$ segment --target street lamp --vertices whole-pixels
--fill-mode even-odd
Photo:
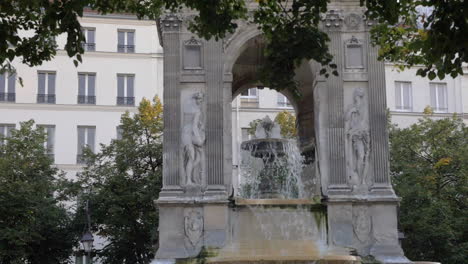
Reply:
[[[85,209],[87,218],[87,230],[83,235],[80,241],[82,243],[84,251],[86,252],[88,256],[88,260],[87,264],[90,263],[91,263],[91,254],[93,246],[94,238],[90,230],[91,229],[89,207],[89,201],[86,201],[86,205]]]
[[[82,244],[85,252],[89,254],[92,250],[94,239],[92,234],[88,229],[83,235],[80,241]]]

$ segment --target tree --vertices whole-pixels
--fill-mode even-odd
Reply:
[[[260,73],[260,78],[264,85],[276,90],[289,89],[298,96],[297,85],[293,79],[295,68],[305,60],[314,60],[324,66],[320,73],[328,76],[330,68],[333,74],[337,73],[333,58],[328,49],[329,36],[318,27],[321,17],[327,10],[328,0],[256,0],[258,7],[250,17],[244,0],[211,0],[207,1],[189,0],[90,0],[75,1],[53,0],[45,1],[13,0],[3,2],[0,6],[0,39],[6,40],[0,43],[0,64],[5,69],[11,69],[10,62],[17,58],[21,58],[22,62],[32,66],[39,65],[46,60],[50,60],[56,53],[56,45],[52,38],[64,33],[68,34],[65,49],[70,57],[75,57],[75,65],[79,62],[84,51],[81,45],[84,39],[78,19],[83,15],[83,10],[89,7],[102,14],[117,12],[133,12],[140,18],[158,19],[163,9],[177,10],[185,6],[200,12],[189,26],[192,31],[205,38],[222,38],[236,29],[239,19],[257,23],[259,28],[263,31],[266,42],[264,53],[266,62]],[[468,23],[466,16],[468,5],[466,1],[416,0],[360,0],[361,5],[367,7],[367,18],[379,22],[373,31],[373,43],[381,45],[380,59],[401,62],[401,67],[423,65],[418,74],[433,79],[437,76],[443,78],[447,73],[454,77],[462,73],[462,63],[467,61]],[[428,15],[416,12],[418,7],[432,7],[432,12]],[[33,35],[21,36],[19,30],[31,31]],[[417,20],[422,27],[417,27]]]
[[[281,134],[283,138],[296,138],[297,134],[296,127],[296,116],[289,111],[285,110],[279,113],[278,113],[275,119],[275,122],[279,124],[281,129]]]
[[[133,115],[127,112],[122,116],[121,121],[122,139],[114,140],[108,145],[101,145],[101,152],[94,154],[87,150],[85,157],[87,164],[83,172],[78,175],[78,188],[85,191],[80,194],[81,200],[88,200],[91,212],[92,228],[98,235],[106,239],[107,243],[103,249],[96,254],[102,259],[102,263],[149,263],[154,257],[154,245],[157,240],[158,212],[153,204],[158,197],[162,182],[162,134],[163,130],[162,115],[163,111],[161,102],[156,97],[153,102],[143,99],[138,108],[138,113]]]
[[[9,264],[26,263],[31,264],[54,263],[68,263],[68,260],[77,241],[76,234],[72,221],[72,216],[61,203],[61,198],[63,175],[53,166],[53,162],[46,154],[44,146],[45,136],[43,129],[33,129],[34,122],[32,120],[20,124],[19,130],[13,130],[10,137],[0,139],[0,189],[0,263]]]
[[[391,173],[396,192],[402,199],[400,207],[400,220],[401,228],[407,237],[402,241],[406,256],[415,260],[430,260],[445,263],[458,264],[465,263],[468,258],[468,230],[467,226],[468,212],[468,128],[461,119],[455,117],[436,120],[427,115],[417,123],[408,128],[402,129],[392,126],[390,130],[391,162]]]

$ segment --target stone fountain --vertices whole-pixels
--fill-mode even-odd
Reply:
[[[247,183],[242,186],[244,190],[247,189],[251,193],[243,195],[249,198],[280,198],[284,199],[299,196],[300,181],[298,167],[302,166],[301,162],[298,164],[290,160],[288,154],[294,146],[295,143],[290,140],[281,138],[279,125],[267,116],[257,124],[255,134],[255,138],[241,143],[241,149],[248,152],[254,159],[259,159],[262,161],[261,168],[253,171],[252,167],[256,166],[254,161],[246,165],[250,167],[246,171],[250,172],[254,171],[253,175],[246,173],[244,177],[249,178]]]
[[[262,48],[266,43],[256,25],[247,21],[236,21],[238,28],[223,39],[204,40],[189,31],[189,25],[198,14],[185,8],[178,13],[165,13],[158,22],[159,38],[164,50],[164,152],[163,188],[156,203],[159,210],[159,241],[155,263],[200,260],[213,263],[273,262],[278,263],[359,263],[359,256],[370,256],[383,263],[411,263],[404,255],[398,240],[397,208],[399,200],[392,188],[389,173],[384,64],[377,60],[379,48],[371,46],[370,31],[375,23],[364,18],[365,12],[358,0],[331,0],[320,26],[330,37],[329,46],[340,75],[324,78],[319,75],[320,65],[313,61],[305,61],[297,67],[295,79],[302,97],[297,98],[285,92],[296,110],[299,152],[304,158],[300,181],[296,181],[297,196],[282,191],[285,183],[273,181],[272,168],[265,169],[258,186],[258,196],[235,197],[233,180],[232,131],[232,98],[248,88],[265,85],[258,83],[257,69],[263,65]],[[265,165],[286,159],[285,141],[271,138],[271,134],[260,140],[247,142],[242,146]],[[248,9],[256,9],[256,1],[246,1]],[[313,182],[319,188],[312,192],[307,182]],[[270,133],[276,129],[273,124]]]

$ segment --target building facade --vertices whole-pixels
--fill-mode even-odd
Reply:
[[[57,36],[58,52],[54,59],[37,67],[29,67],[17,61],[12,62],[17,73],[0,75],[0,133],[4,134],[13,127],[18,127],[19,122],[34,119],[37,125],[44,126],[48,135],[48,153],[59,168],[63,170],[71,177],[82,168],[81,152],[85,144],[95,151],[99,151],[99,143],[107,144],[117,136],[121,116],[125,111],[136,112],[136,107],[143,98],[151,99],[157,95],[162,98],[162,64],[163,54],[158,39],[158,34],[155,21],[139,20],[133,15],[115,15],[99,16],[89,12],[80,20],[87,42],[83,44],[86,51],[83,57],[83,62],[76,67],[63,49],[67,36]],[[21,87],[19,77],[24,81]]]

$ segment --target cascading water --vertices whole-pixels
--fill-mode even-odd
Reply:
[[[239,191],[241,197],[253,199],[266,198],[275,198],[286,199],[303,198],[303,186],[301,179],[303,160],[295,141],[281,138],[279,125],[272,121],[267,115],[257,126],[255,134],[255,139],[243,142],[241,146],[242,152],[241,175],[242,176]]]
[[[279,125],[274,122],[267,116],[257,126],[254,139],[242,143],[241,181],[239,188],[239,197],[235,198],[232,207],[230,226],[229,243],[219,251],[217,256],[211,259],[211,263],[343,263],[358,264],[357,257],[349,256],[349,251],[330,247],[327,242],[327,226],[326,207],[320,202],[311,198],[309,192],[303,190],[304,184],[302,183],[304,160],[294,141],[281,138]],[[315,175],[305,175],[306,179]]]

